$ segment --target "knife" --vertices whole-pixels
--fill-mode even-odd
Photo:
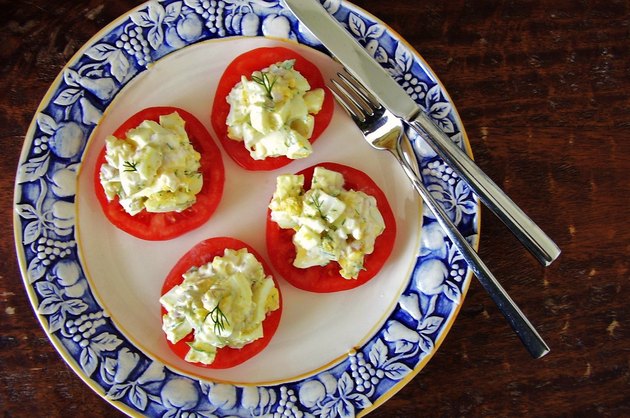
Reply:
[[[355,77],[379,100],[381,104],[404,121],[428,142],[437,154],[464,180],[480,199],[508,228],[542,265],[548,266],[560,255],[560,249],[468,156],[444,133],[403,89],[331,15],[315,0],[283,0],[286,6],[319,40],[346,69]]]

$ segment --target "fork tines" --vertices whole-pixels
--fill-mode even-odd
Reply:
[[[373,109],[380,108],[380,104],[376,98],[351,74],[344,67],[344,70],[336,73],[336,78],[331,78],[329,88],[341,106],[349,113],[351,117],[363,122],[369,116],[373,116]]]

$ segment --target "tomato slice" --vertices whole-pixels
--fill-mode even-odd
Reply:
[[[304,269],[292,266],[297,252],[292,241],[295,231],[291,229],[283,229],[270,219],[271,210],[267,210],[266,239],[270,260],[273,266],[285,280],[297,288],[308,291],[320,293],[334,292],[352,289],[364,284],[374,277],[381,269],[392,252],[396,234],[396,224],[393,212],[384,193],[368,175],[357,169],[337,163],[325,162],[307,168],[297,173],[304,175],[305,179],[304,183],[306,188],[310,184],[315,167],[320,166],[341,173],[345,180],[344,188],[363,192],[374,197],[385,224],[385,230],[375,241],[374,252],[365,256],[364,263],[365,270],[361,271],[356,279],[347,280],[339,274],[339,264],[333,261],[325,266],[316,266]]]
[[[196,228],[205,223],[215,211],[221,199],[225,180],[225,174],[220,149],[201,122],[194,116],[182,109],[174,107],[150,107],[142,110],[132,116],[112,134],[117,137],[124,139],[127,131],[136,127],[146,120],[159,121],[160,115],[166,115],[176,112],[184,119],[186,131],[193,146],[201,154],[200,169],[203,176],[203,187],[196,197],[196,203],[189,208],[181,212],[153,213],[143,211],[133,216],[126,212],[118,202],[118,198],[108,201],[100,181],[99,173],[102,165],[105,161],[105,146],[98,157],[94,173],[94,185],[98,200],[107,218],[118,228],[140,239],[156,241],[172,239]]]
[[[252,73],[284,60],[295,59],[295,69],[301,73],[308,81],[312,89],[319,88],[324,88],[326,93],[322,108],[318,114],[314,115],[315,121],[313,134],[310,139],[311,144],[319,137],[329,124],[333,114],[334,104],[332,95],[325,85],[324,77],[316,66],[293,50],[282,47],[262,47],[247,52],[237,57],[228,65],[219,82],[214,100],[211,116],[212,125],[225,150],[232,159],[243,168],[254,171],[266,171],[276,169],[294,161],[284,156],[267,158],[263,160],[253,160],[242,142],[233,140],[228,137],[226,121],[231,106],[226,102],[226,98],[234,86],[241,81],[241,76],[251,77]]]
[[[192,266],[200,266],[212,261],[215,256],[223,256],[225,248],[237,250],[245,248],[260,261],[267,275],[271,275],[271,270],[262,257],[249,245],[237,239],[229,237],[215,237],[200,242],[182,256],[169,273],[164,281],[161,292],[162,295],[183,281],[182,275]],[[218,350],[214,361],[210,364],[193,363],[198,366],[216,369],[221,369],[233,367],[253,357],[264,349],[269,343],[279,326],[282,310],[282,298],[280,294],[280,308],[269,313],[263,323],[263,337],[252,342],[239,349],[225,347]],[[189,349],[188,342],[192,342],[194,337],[192,333],[174,345],[167,340],[169,346],[180,358],[184,359]],[[277,280],[273,278],[274,282],[280,292]],[[162,309],[163,315],[166,310]]]

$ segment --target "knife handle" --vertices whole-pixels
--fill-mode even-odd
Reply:
[[[560,249],[486,174],[482,171],[464,151],[460,148],[423,112],[419,112],[415,117],[409,120],[409,125],[419,134],[423,137],[434,150],[468,185],[477,195],[480,199],[508,228],[542,265],[549,266],[560,254]]]

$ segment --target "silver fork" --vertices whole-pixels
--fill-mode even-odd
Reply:
[[[367,142],[376,149],[389,151],[398,161],[415,189],[432,212],[443,229],[462,255],[482,285],[493,299],[529,352],[535,358],[539,358],[551,351],[540,335],[500,284],[476,252],[458,230],[442,207],[433,197],[426,188],[410,162],[409,151],[405,151],[402,144],[410,144],[405,135],[403,122],[380,104],[356,79],[346,72],[339,72],[336,77],[331,79],[330,88],[339,103],[348,113],[359,128]]]

